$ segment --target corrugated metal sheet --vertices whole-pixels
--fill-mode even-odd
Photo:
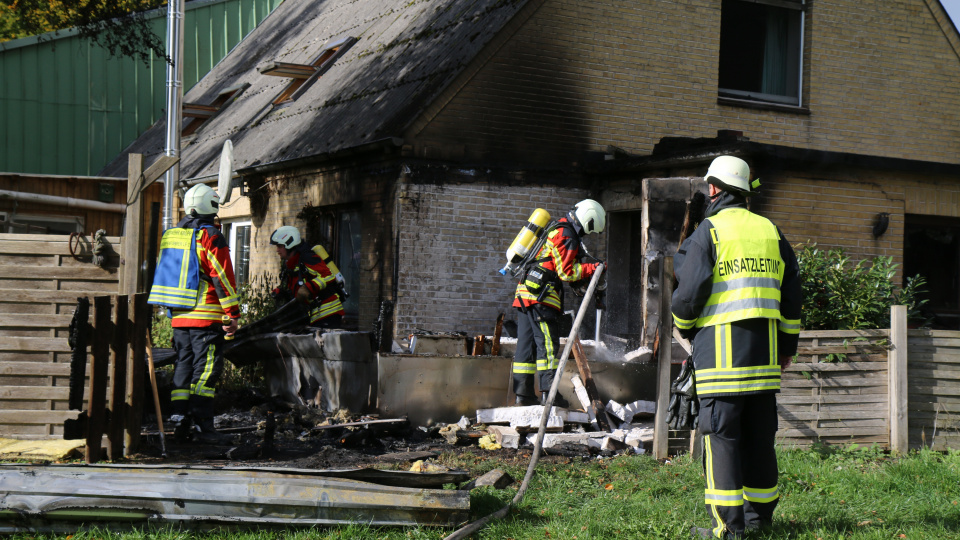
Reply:
[[[84,467],[54,465],[41,467],[25,465],[0,467],[0,533],[35,532],[73,532],[85,524],[141,526],[147,523],[175,523],[187,528],[266,526],[311,526],[344,523],[362,523],[374,526],[397,525],[456,526],[469,517],[470,491],[401,487],[393,487],[409,480],[420,483],[424,474],[382,471],[365,477],[368,481],[340,478],[337,471],[320,471],[268,469],[182,468],[104,466]],[[449,473],[440,473],[445,481],[453,478]],[[351,477],[360,471],[341,471]],[[371,483],[385,479],[390,485]]]
[[[188,178],[217,172],[223,140],[232,139],[237,158],[236,169],[322,155],[404,135],[404,131],[520,10],[527,0],[287,0],[186,95],[187,102],[210,104],[223,89],[245,83],[250,86],[199,130],[196,137],[182,148],[181,177]],[[309,64],[324,50],[324,44],[349,36],[359,40],[295,101],[275,107],[272,103],[291,81],[287,78],[259,74],[256,66],[269,62]],[[164,149],[163,126],[152,127],[127,150],[146,155],[148,163]],[[127,161],[125,153],[100,172],[107,175],[124,174]]]
[[[98,171],[163,115],[162,110],[165,104],[165,62],[154,58],[149,65],[129,58],[110,58],[104,50],[77,36],[75,31],[68,31],[0,43],[0,172],[24,172],[45,174],[90,175]],[[189,89],[280,4],[283,0],[199,0],[186,3],[184,51],[184,88]],[[151,13],[153,31],[163,38],[166,26],[165,9]]]

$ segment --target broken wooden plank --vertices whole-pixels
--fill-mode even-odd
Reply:
[[[589,401],[589,406],[601,430],[606,431],[610,431],[611,427],[611,421],[606,417],[605,410],[600,400],[598,391],[580,341],[578,337],[574,337],[574,341],[572,349],[581,380],[586,391]]]
[[[317,426],[311,428],[311,432],[319,431],[342,427],[354,427],[385,424],[401,424],[409,421],[405,418],[398,418],[396,419],[379,419],[346,423]]]
[[[402,462],[422,460],[436,457],[438,452],[424,451],[411,451],[409,452],[398,452],[383,454],[377,457],[378,461],[399,463]]]
[[[497,318],[494,334],[492,341],[491,352],[491,356],[499,356],[500,350],[500,341],[502,333],[502,329],[505,315],[504,313],[500,313]]]
[[[514,483],[514,479],[507,473],[500,469],[493,469],[462,487],[461,490],[470,490],[476,487],[491,486],[497,489],[503,489]]]

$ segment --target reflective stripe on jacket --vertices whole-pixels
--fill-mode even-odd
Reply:
[[[743,199],[723,193],[707,209],[707,219],[683,242],[674,258],[677,282],[672,301],[672,316],[681,334],[692,340],[697,394],[702,397],[712,397],[777,392],[780,388],[779,357],[796,355],[802,298],[799,270],[793,249],[777,228],[769,220],[749,212]]]
[[[175,308],[191,308],[196,305],[200,287],[199,263],[195,247],[195,229],[171,228],[164,232],[161,240],[159,258],[147,303]]]
[[[547,238],[534,260],[541,261],[532,267],[523,280],[517,285],[513,306],[519,308],[541,303],[560,311],[562,310],[562,301],[560,292],[561,282],[575,282],[593,275],[598,263],[580,263],[580,238],[566,218],[560,218],[558,227],[549,232]],[[536,281],[530,272],[539,272],[543,274],[538,280],[550,290],[538,301],[542,290],[536,290]]]
[[[753,318],[780,319],[780,285],[783,278],[785,265],[780,255],[779,244],[780,237],[777,228],[767,219],[742,208],[729,208],[709,218],[712,225],[709,233],[716,248],[716,263],[713,270],[713,281],[710,295],[696,322],[697,327],[708,326]]]
[[[181,221],[178,227],[188,229],[195,229],[195,250],[199,268],[199,292],[195,305],[189,308],[181,308],[171,307],[173,327],[203,327],[221,323],[222,316],[226,314],[233,318],[240,318],[239,299],[227,241],[210,220],[190,216]]]
[[[326,250],[319,245],[309,249],[304,243],[290,250],[290,255],[284,263],[286,279],[285,285],[294,296],[299,286],[305,286],[313,299],[321,299],[320,306],[310,310],[310,322],[314,323],[332,315],[344,315],[345,313],[340,296],[334,292],[336,283],[336,275],[324,261]]]

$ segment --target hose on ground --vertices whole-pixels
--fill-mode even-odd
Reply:
[[[505,517],[509,512],[511,508],[519,504],[528,488],[541,453],[543,440],[550,411],[557,393],[560,380],[580,325],[589,306],[600,277],[605,269],[604,263],[600,263],[596,269],[585,293],[558,364],[557,371],[544,406],[532,456],[524,478],[516,494],[510,503],[496,511],[480,519],[470,523],[448,535],[444,540],[460,540],[468,537],[494,520]]]

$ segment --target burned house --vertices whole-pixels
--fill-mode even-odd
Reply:
[[[618,2],[539,0],[328,0],[286,0],[184,97],[186,102],[214,110],[185,122],[180,178],[216,177],[222,143],[233,141],[240,199],[220,211],[223,221],[237,223],[234,250],[249,252],[248,276],[274,278],[279,263],[267,240],[276,227],[294,224],[331,250],[350,285],[347,325],[369,331],[381,320],[388,333],[401,338],[419,329],[441,332],[490,333],[500,312],[515,317],[509,307],[515,282],[498,274],[507,245],[535,207],[558,217],[583,197],[598,199],[609,211],[607,232],[585,240],[592,255],[610,262],[609,309],[600,322],[604,334],[648,343],[654,322],[644,305],[644,292],[656,287],[657,259],[675,249],[687,202],[703,185],[698,181],[715,155],[732,152],[747,159],[764,184],[754,209],[776,221],[790,240],[842,248],[856,259],[888,255],[908,273],[926,273],[944,326],[960,327],[960,204],[960,36],[937,0],[882,1],[712,0]],[[124,176],[128,153],[144,154],[148,164],[164,151],[163,123],[153,126],[100,174]]]

